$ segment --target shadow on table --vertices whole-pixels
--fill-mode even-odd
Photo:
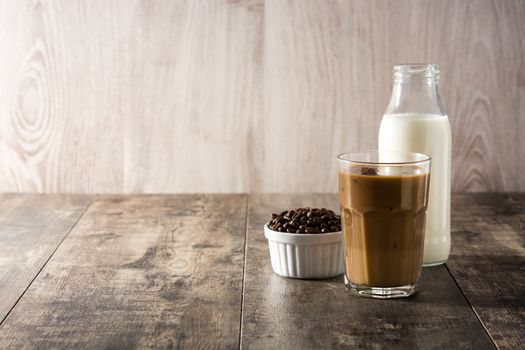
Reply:
[[[281,277],[274,274],[271,278],[269,288],[278,295],[284,299],[297,297],[301,299],[321,300],[330,299],[352,304],[358,303],[366,305],[380,303],[378,304],[392,305],[407,304],[411,305],[418,304],[425,305],[425,307],[469,307],[469,306],[453,279],[448,272],[445,266],[440,266],[436,267],[423,269],[422,275],[418,283],[419,287],[415,295],[407,298],[402,298],[386,300],[359,297],[344,287],[344,279],[343,274],[337,277],[326,279],[293,279]]]

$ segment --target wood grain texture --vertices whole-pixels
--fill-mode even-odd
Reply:
[[[252,134],[259,129],[262,100],[262,2],[257,0],[241,1],[214,0],[210,1],[96,1],[28,1],[4,1],[0,5],[0,38],[4,40],[0,51],[0,190],[9,191],[122,193],[127,192],[241,192],[261,180],[255,169],[263,149],[253,139]]]
[[[336,191],[336,154],[342,151],[376,149],[379,124],[390,94],[392,64],[406,62],[433,62],[441,65],[441,90],[451,121],[453,133],[453,188],[458,191],[523,190],[523,160],[525,156],[525,145],[521,135],[524,131],[525,7],[524,1],[381,1],[266,0],[265,5],[265,110],[272,133],[267,134],[267,180],[265,190],[286,191]],[[293,142],[278,142],[279,138]]]
[[[453,225],[451,257],[447,265],[470,303],[500,349],[514,349],[523,348],[525,340],[525,194],[482,194],[468,195],[462,194],[453,196],[452,219]]]
[[[118,11],[128,11],[123,2],[121,10],[107,3],[101,8],[102,2],[84,7],[81,2],[53,1],[3,1],[0,6],[0,37],[4,38],[0,58],[0,129],[1,137],[0,152],[1,186],[3,191],[38,192],[118,192],[123,191],[123,133],[125,121],[122,111],[122,77],[119,39],[124,23],[118,20]]]
[[[62,241],[74,226],[89,204],[92,197],[87,195],[36,195],[2,194],[0,198],[0,324],[45,264]]]
[[[126,120],[124,176],[125,174],[125,192],[241,192],[250,187],[249,182],[258,183],[261,179],[257,169],[263,148],[257,145],[252,135],[261,125],[262,83],[261,47],[262,43],[262,0],[239,1],[187,1],[142,2],[134,19],[128,39],[133,38],[126,49],[130,57],[130,71],[125,74],[127,98],[125,109]]]
[[[441,91],[451,120],[453,135],[453,188],[457,191],[525,191],[525,141],[522,135],[525,129],[525,3],[521,0],[470,0],[466,1],[370,0],[274,0],[146,1],[25,0],[0,2],[0,191],[34,192],[320,192],[336,190],[336,154],[345,151],[376,148],[378,126],[391,90],[391,65],[402,62],[425,61],[441,64]]]
[[[247,250],[245,269],[245,282],[242,333],[242,348],[266,349],[271,348],[315,349],[335,348],[405,349],[409,348],[436,349],[467,348],[486,349],[495,348],[445,266],[424,269],[420,284],[420,290],[414,297],[403,300],[374,300],[355,297],[345,290],[342,277],[324,281],[285,279],[274,274],[271,267],[267,243],[262,228],[272,212],[301,206],[324,207],[336,209],[338,203],[335,195],[255,195],[249,197],[248,209]]]
[[[102,197],[94,201],[88,210],[20,301],[0,327],[0,349],[50,348],[197,348],[201,349],[238,347],[246,212],[246,195],[191,195],[157,196]]]

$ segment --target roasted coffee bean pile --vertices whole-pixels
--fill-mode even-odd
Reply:
[[[324,233],[341,231],[341,221],[340,216],[335,214],[334,211],[323,208],[311,208],[299,208],[281,212],[280,214],[272,213],[272,219],[269,224],[270,229],[281,232],[296,233]]]

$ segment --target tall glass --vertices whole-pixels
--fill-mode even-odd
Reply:
[[[431,159],[426,154],[396,151],[369,151],[360,153],[347,153],[338,155],[339,169],[339,192],[343,229],[343,237],[345,260],[345,285],[358,295],[379,298],[392,298],[409,296],[414,293],[422,265],[425,223],[428,199]]]

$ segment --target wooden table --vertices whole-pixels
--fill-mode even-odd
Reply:
[[[418,293],[412,298],[400,300],[375,300],[355,297],[345,290],[341,277],[321,281],[285,279],[273,274],[262,228],[272,212],[298,206],[337,207],[336,194],[264,195],[224,194],[204,195],[129,195],[117,196],[0,194],[0,349],[51,348],[185,348],[198,349],[221,348],[309,349],[330,348],[446,349],[525,348],[525,194],[457,194],[453,196],[453,246],[450,261],[444,266],[424,269]]]

